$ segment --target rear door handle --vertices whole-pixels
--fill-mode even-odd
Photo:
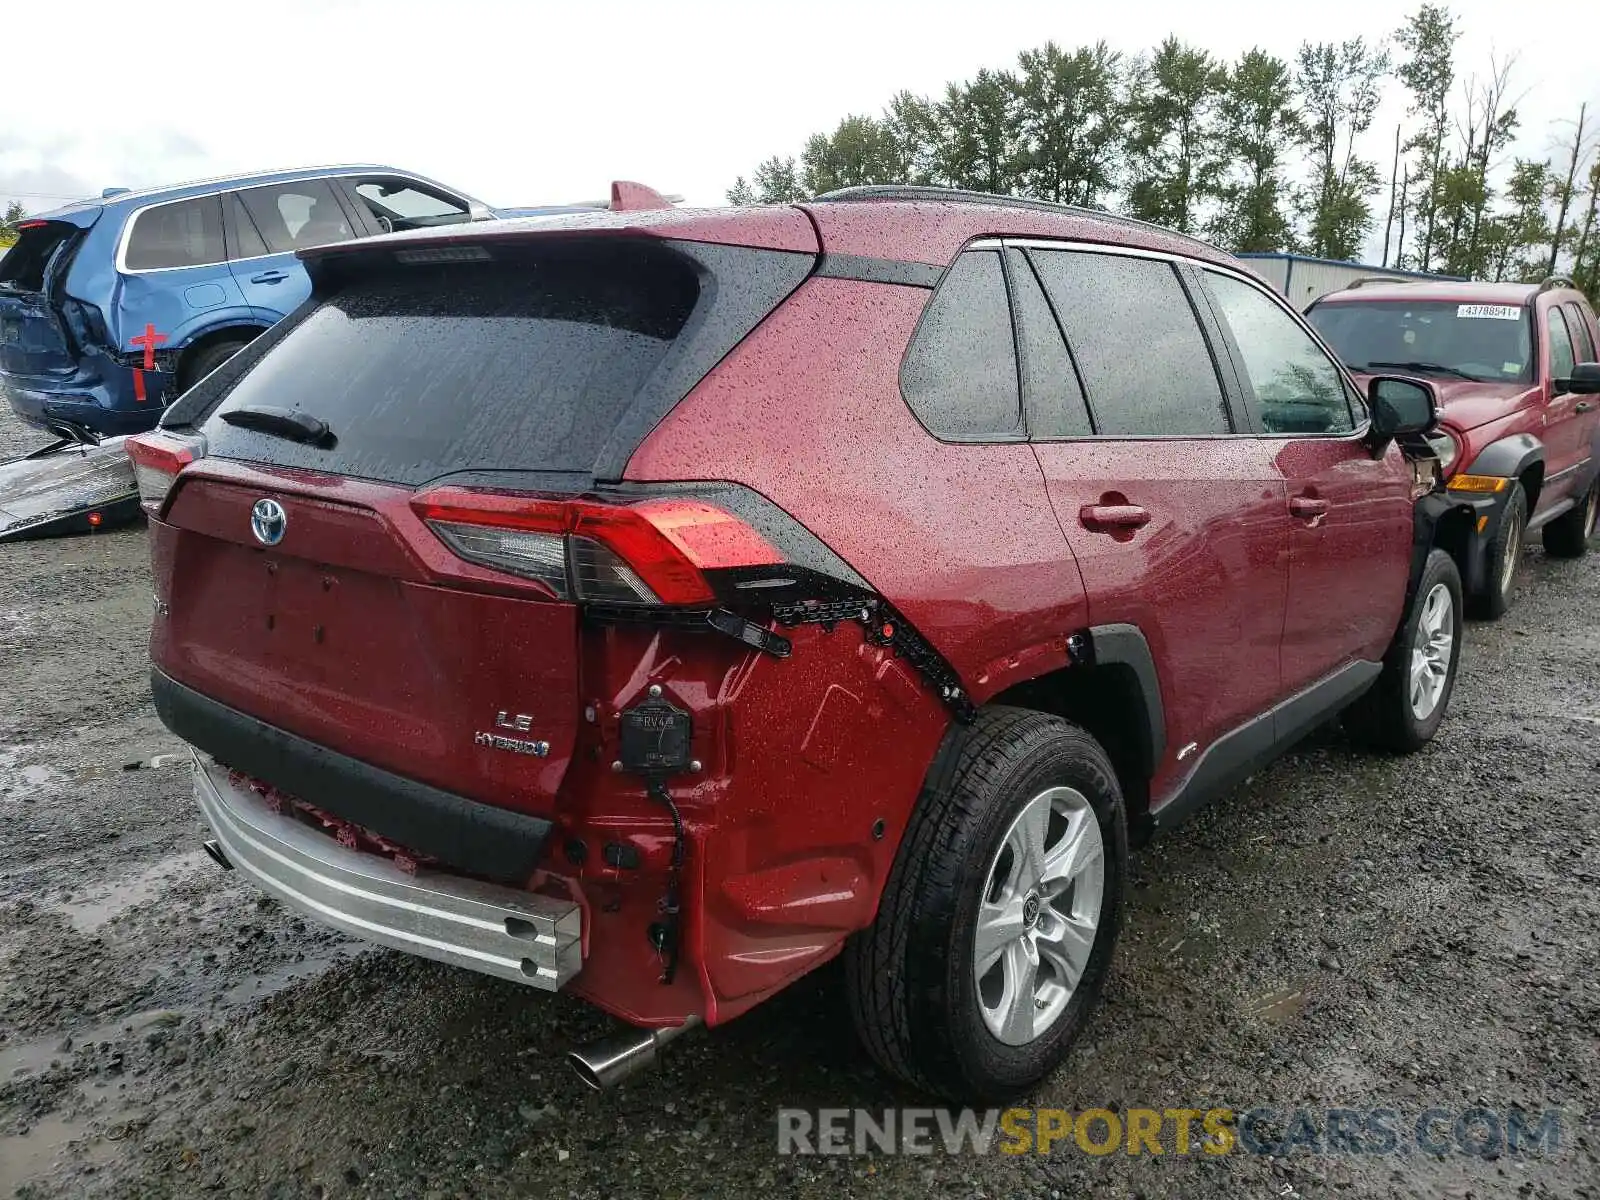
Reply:
[[[1329,511],[1330,505],[1329,501],[1325,499],[1303,496],[1298,496],[1290,499],[1288,503],[1291,514],[1297,517],[1308,518],[1314,518],[1324,515]]]
[[[1148,524],[1152,516],[1145,508],[1136,505],[1127,504],[1123,505],[1085,505],[1080,510],[1080,522],[1089,527],[1101,526],[1105,527],[1138,528]]]
[[[255,275],[250,278],[250,282],[260,284],[270,284],[280,282],[288,278],[288,274],[284,271],[272,270]]]

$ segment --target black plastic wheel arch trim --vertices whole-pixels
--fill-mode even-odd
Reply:
[[[1159,766],[1165,753],[1166,737],[1164,707],[1159,679],[1148,641],[1136,624],[1114,623],[1091,627],[1089,631],[1089,658],[1093,665],[1123,665],[1132,672],[1143,696],[1146,727],[1143,736],[1152,770]]]
[[[278,788],[309,804],[464,873],[512,886],[522,886],[538,865],[553,825],[548,820],[482,803],[370,765],[283,730],[212,699],[152,667],[151,686],[157,714],[171,732],[223,764]]]

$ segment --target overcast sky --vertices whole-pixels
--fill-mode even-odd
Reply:
[[[1254,44],[1290,58],[1300,41],[1389,36],[1413,3],[1384,0],[1226,5],[1177,0],[1082,4],[1018,0],[745,2],[607,0],[603,4],[443,0],[281,0],[247,7],[224,0],[78,0],[65,28],[35,9],[0,32],[6,64],[0,132],[0,202],[17,197],[33,212],[107,186],[142,186],[257,168],[374,160],[420,171],[497,204],[538,204],[601,198],[612,178],[632,178],[700,204],[720,204],[731,181],[770,153],[796,154],[807,135],[853,112],[877,113],[900,87],[927,94],[984,66],[1012,66],[1018,51],[1053,39],[1069,47],[1102,39],[1129,53],[1145,49],[1169,32],[1230,59]],[[1520,154],[1545,154],[1583,101],[1600,101],[1592,41],[1579,34],[1600,25],[1589,0],[1514,4],[1499,0],[1459,0],[1458,72],[1486,71],[1490,53],[1518,55],[1512,90],[1524,91]],[[1393,81],[1367,153],[1383,161],[1405,103]]]

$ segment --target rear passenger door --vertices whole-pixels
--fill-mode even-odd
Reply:
[[[1285,694],[1298,692],[1352,661],[1378,662],[1391,641],[1402,612],[1409,575],[1412,526],[1411,470],[1395,444],[1375,459],[1361,436],[1367,422],[1363,404],[1340,368],[1274,294],[1240,276],[1208,269],[1201,273],[1235,357],[1239,390],[1259,439],[1286,484],[1290,555],[1288,595],[1282,638],[1282,681]]]
[[[1137,625],[1151,646],[1161,686],[1167,726],[1166,750],[1152,786],[1157,801],[1173,789],[1211,743],[1271,707],[1280,695],[1279,650],[1285,610],[1288,529],[1284,485],[1268,447],[1238,430],[1222,386],[1210,341],[1191,295],[1193,269],[1164,258],[1020,242],[1007,251],[1024,351],[1024,380],[1035,449],[1056,514],[1081,567],[1092,623]]]
[[[178,347],[213,320],[220,310],[239,307],[242,298],[226,263],[221,204],[214,194],[155,205],[136,212],[126,233],[118,263],[121,297],[112,310],[113,335],[119,347],[131,355],[142,355],[146,331],[153,331],[164,351]]]
[[[225,197],[234,244],[231,269],[248,302],[265,322],[275,322],[299,306],[310,294],[310,277],[295,255],[301,249],[351,239],[367,232],[356,224],[329,179],[321,178],[240,190]]]

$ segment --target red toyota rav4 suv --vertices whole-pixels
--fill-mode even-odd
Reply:
[[[576,1057],[591,1083],[619,1079],[681,1028],[725,1022],[841,952],[862,1040],[885,1068],[926,1089],[962,1099],[1014,1094],[1052,1069],[1086,1019],[1107,971],[1122,914],[1129,841],[1232,785],[1335,713],[1362,739],[1405,751],[1427,742],[1444,716],[1460,649],[1460,579],[1448,553],[1469,513],[1438,490],[1428,384],[1379,378],[1364,400],[1297,314],[1228,257],[1193,240],[1102,214],[921,189],[866,189],[787,208],[616,213],[408,234],[307,253],[314,300],[182,398],[133,451],[152,526],[154,695],[160,716],[196,749],[195,786],[215,854],[291,906],[362,938],[590,1001],[647,1031]]]
[[[1473,504],[1476,515],[1462,570],[1470,604],[1482,617],[1499,617],[1507,607],[1526,534],[1542,528],[1545,552],[1558,557],[1581,557],[1595,530],[1600,501],[1600,369],[1595,350],[1600,330],[1585,297],[1565,279],[1553,278],[1540,285],[1455,282],[1363,282],[1318,300],[1306,315],[1353,372],[1409,372],[1433,379],[1443,402],[1442,421],[1433,439],[1452,494]]]

